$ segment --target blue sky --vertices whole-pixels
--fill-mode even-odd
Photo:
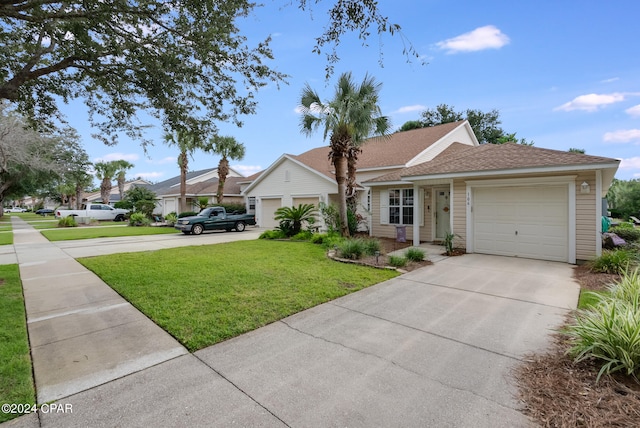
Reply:
[[[445,103],[460,111],[468,109],[499,110],[504,130],[535,142],[536,147],[567,150],[571,147],[585,149],[588,154],[622,159],[616,178],[622,179],[640,178],[640,26],[638,22],[640,3],[635,0],[606,1],[574,0],[511,1],[379,0],[380,9],[392,21],[401,25],[403,37],[372,34],[365,47],[354,35],[343,38],[338,50],[341,60],[335,67],[336,74],[350,70],[358,82],[367,72],[383,84],[380,104],[384,114],[391,117],[395,130],[408,120],[417,120],[425,109]],[[312,53],[315,37],[320,35],[327,20],[317,5],[312,13],[303,12],[283,0],[268,1],[241,25],[249,39],[256,42],[271,34],[275,59],[270,66],[291,76],[287,85],[265,87],[259,94],[257,114],[245,117],[243,128],[220,123],[221,135],[232,135],[246,146],[246,156],[241,162],[232,162],[232,167],[247,175],[266,168],[283,153],[298,154],[314,147],[326,145],[321,132],[312,138],[301,135],[296,109],[302,88],[307,81],[327,100],[332,96],[335,78],[325,81],[325,57]],[[155,182],[179,175],[175,150],[162,144],[162,129],[149,129],[149,134],[157,143],[145,155],[139,143],[123,139],[119,145],[110,147],[92,139],[86,112],[79,102],[61,107],[72,126],[78,130],[92,161],[126,159],[135,165],[128,178],[140,176]],[[219,158],[197,151],[189,164],[192,171],[216,166]],[[404,43],[411,43],[426,64],[417,59],[408,62],[402,52]]]

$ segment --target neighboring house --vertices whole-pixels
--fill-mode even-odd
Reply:
[[[337,203],[338,191],[333,168],[329,158],[329,146],[312,149],[300,155],[284,154],[250,183],[243,192],[249,202],[255,202],[256,220],[261,227],[273,228],[279,225],[274,219],[275,210],[283,206],[296,206],[303,203],[311,203],[317,206],[321,203]],[[375,138],[367,141],[362,147],[362,153],[358,156],[356,180],[358,183],[432,159],[454,142],[471,146],[477,145],[477,141],[468,122],[463,121],[429,128],[425,128],[393,134],[387,138]],[[368,190],[361,187],[359,194],[358,210],[365,220],[369,218],[371,209]]]
[[[83,199],[83,203],[96,203],[94,202],[102,203],[101,191],[96,192],[88,193],[84,195]],[[124,182],[124,193],[128,190],[133,186],[146,186],[152,184],[148,181],[143,179],[136,179]],[[109,204],[112,205],[116,202],[120,201],[120,195],[118,186],[116,181],[112,185],[112,187],[109,198]]]
[[[198,199],[202,197],[207,197],[212,205],[217,201],[216,197],[218,180],[218,167],[196,171],[188,172],[186,178],[186,191],[187,205],[191,211],[198,211]],[[154,213],[164,216],[172,212],[178,212],[179,207],[180,189],[180,176],[177,176],[152,185],[146,185],[145,187],[154,192],[157,196],[157,203]],[[245,198],[240,194],[244,183],[245,187],[247,178],[231,168],[230,168],[225,184],[224,191],[224,203],[231,203],[245,204]]]
[[[392,134],[389,138],[374,138],[364,143],[357,164],[357,181],[360,186],[358,210],[367,219],[370,236],[396,238],[400,226],[415,246],[422,242],[441,242],[449,234],[454,233],[456,245],[469,252],[523,257],[575,263],[601,254],[601,228],[602,202],[620,163],[615,159],[514,144],[479,145],[467,120],[437,126]],[[329,159],[329,147],[321,147],[296,155],[284,154],[264,171],[246,179],[242,194],[255,210],[257,222],[262,227],[275,228],[274,212],[277,208],[305,203],[337,203],[337,187],[333,168]]]
[[[471,146],[453,143],[437,157],[429,161],[372,179],[363,183],[372,189],[372,232],[373,236],[390,237],[396,236],[396,226],[405,225],[407,233],[416,246],[419,242],[442,241],[448,233],[456,234],[456,244],[468,252],[522,257],[576,263],[601,254],[601,229],[602,199],[606,194],[619,165],[619,160],[608,158],[514,144],[493,145],[489,144]]]

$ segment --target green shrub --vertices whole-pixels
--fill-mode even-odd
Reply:
[[[575,324],[568,327],[565,332],[569,336],[571,347],[568,352],[577,362],[591,358],[604,362],[598,374],[598,380],[604,374],[608,374],[620,371],[636,379],[640,371],[640,276],[637,268],[632,272],[625,272],[621,281],[609,287],[609,293],[597,294],[592,307],[586,310],[578,311]]]
[[[451,255],[453,253],[453,249],[454,241],[456,235],[453,233],[447,233],[443,241],[443,245],[445,246],[446,253],[447,255]]]
[[[365,244],[363,240],[358,238],[353,238],[351,239],[346,239],[338,245],[339,252],[341,257],[355,260],[360,259],[365,252]]]
[[[424,260],[425,256],[425,252],[422,250],[418,248],[409,248],[405,253],[405,257],[410,261],[420,262],[420,261]]]
[[[358,231],[359,220],[358,216],[355,212],[348,208],[347,213],[347,223],[350,235],[355,235]]]
[[[308,231],[302,231],[291,237],[291,240],[306,241],[310,240],[312,238],[313,234],[312,232]]]
[[[267,230],[262,233],[259,237],[259,239],[282,239],[286,238],[286,236],[282,231],[278,230]]]
[[[293,236],[298,234],[302,229],[302,227],[305,223],[311,225],[315,223],[316,209],[313,204],[300,204],[296,207],[281,207],[276,210],[274,219],[280,221],[279,228],[288,236]]]
[[[320,202],[319,205],[320,212],[329,233],[339,233],[340,231],[339,211],[337,205],[333,204],[327,204],[323,202]]]
[[[341,237],[339,233],[331,232],[329,232],[324,240],[323,238],[322,246],[327,249],[330,249],[338,247],[346,240],[345,238]]]
[[[640,273],[638,268],[626,271],[622,276],[622,278],[617,282],[607,287],[611,297],[615,299],[623,300],[634,304],[640,308]]]
[[[594,272],[617,274],[623,273],[628,266],[634,261],[635,256],[634,252],[623,248],[612,250],[604,250],[600,256],[589,262],[590,269]]]
[[[402,267],[406,265],[407,261],[406,257],[401,256],[391,255],[389,258],[388,262],[391,266],[398,267]]]
[[[371,238],[363,240],[364,246],[364,250],[365,254],[370,255],[375,255],[376,252],[380,252],[381,250],[381,244],[379,240],[374,238]]]
[[[311,243],[318,244],[322,244],[328,239],[328,235],[324,233],[315,233],[311,236],[310,241]]]
[[[621,225],[610,229],[609,232],[614,233],[624,240],[628,243],[640,241],[640,229],[636,229],[632,226],[631,228],[623,227]],[[627,224],[626,222],[622,224]]]
[[[68,217],[60,218],[58,222],[58,227],[77,227],[78,225],[76,221],[74,216],[66,216]]]
[[[151,223],[150,219],[147,216],[142,213],[138,212],[131,214],[129,220],[129,226],[149,226]]]
[[[192,211],[186,211],[179,214],[178,213],[178,218],[188,217],[189,216],[194,216],[198,214]]]
[[[178,218],[175,212],[174,212],[167,214],[165,217],[165,222],[170,226],[174,226],[177,222]]]
[[[624,229],[626,230],[635,228],[634,224],[631,222],[621,222],[613,229]]]

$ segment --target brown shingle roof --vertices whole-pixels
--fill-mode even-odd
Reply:
[[[362,144],[362,151],[358,157],[357,165],[358,169],[379,168],[405,165],[419,154],[463,123],[460,121],[427,128],[423,128],[391,134],[388,138],[373,138],[366,141]],[[327,146],[312,149],[299,155],[289,155],[289,156],[318,171],[332,178],[334,169],[328,157],[330,149],[328,145]]]
[[[410,167],[397,172],[385,175],[372,180],[371,182],[397,181],[404,177],[432,175],[468,173],[482,171],[513,170],[517,169],[532,168],[575,166],[581,166],[599,164],[610,164],[619,162],[618,160],[609,158],[522,145],[511,143],[498,145],[492,144],[485,144],[474,147],[454,143],[453,145],[431,161]]]

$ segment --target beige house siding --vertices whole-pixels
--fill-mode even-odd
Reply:
[[[460,179],[454,180],[453,187],[452,201],[453,207],[453,233],[457,235],[454,239],[454,246],[461,248],[466,248],[466,226],[467,222],[466,215],[466,184],[464,180]]]
[[[375,187],[371,189],[371,210],[372,220],[371,235],[375,237],[396,238],[397,234],[396,225],[392,224],[381,224],[381,202],[380,198],[382,194],[386,195],[389,189],[412,189],[414,186],[389,186],[387,187]],[[430,193],[428,197],[425,194],[424,203],[421,209],[424,213],[424,226],[420,226],[420,242],[430,242],[432,238],[431,229],[431,217],[425,210],[426,205],[432,205],[431,198],[433,192],[430,187],[424,187],[425,193]],[[406,237],[409,242],[413,240],[413,226],[406,225]],[[419,198],[415,198],[417,201]]]
[[[576,190],[576,260],[588,260],[596,257],[596,242],[599,219],[596,219],[596,205],[600,200],[600,195],[596,195],[596,174],[592,171],[579,173],[575,180]],[[581,193],[581,184],[586,181],[590,187],[590,193]]]

